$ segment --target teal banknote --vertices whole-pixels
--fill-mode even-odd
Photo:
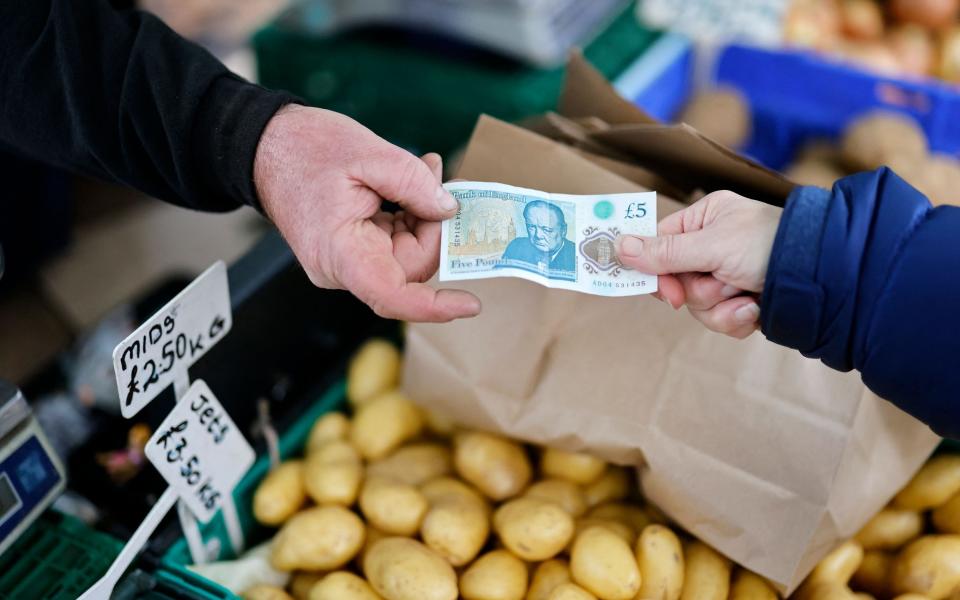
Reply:
[[[444,185],[461,204],[456,216],[442,223],[440,281],[452,281],[504,277],[522,278],[548,287],[606,296],[624,296],[657,292],[657,276],[637,272],[622,265],[616,257],[615,240],[621,234],[656,236],[656,193],[611,194],[578,196],[554,194],[495,183],[475,182],[457,182]]]

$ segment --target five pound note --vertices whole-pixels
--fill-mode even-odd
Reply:
[[[552,288],[563,289],[604,296],[627,296],[657,292],[657,277],[624,267],[618,260],[615,249],[616,237],[624,234],[655,236],[657,229],[655,192],[580,196],[553,194],[495,183],[475,182],[446,183],[445,187],[461,204],[456,216],[442,223],[440,282],[505,277],[521,278]]]

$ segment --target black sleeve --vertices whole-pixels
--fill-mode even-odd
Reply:
[[[220,211],[258,203],[253,182],[253,162],[259,137],[272,115],[284,104],[297,101],[294,97],[266,90],[234,75],[206,51],[180,37],[153,16],[137,11],[115,11],[103,0],[5,0],[0,3],[0,144],[21,154],[83,174],[126,184],[162,199],[191,208]]]

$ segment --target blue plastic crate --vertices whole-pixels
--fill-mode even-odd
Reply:
[[[934,80],[907,81],[873,74],[803,51],[763,49],[735,45],[725,48],[718,59],[715,76],[717,82],[739,88],[749,100],[753,114],[753,137],[746,149],[747,153],[774,168],[782,168],[804,142],[812,138],[836,139],[851,121],[866,112],[882,108],[904,113],[914,118],[926,133],[932,150],[950,154],[960,154],[960,89]]]
[[[651,116],[661,121],[669,122],[675,119],[691,95],[693,85],[694,51],[691,41],[684,36],[676,33],[667,33],[655,42],[649,49],[614,80],[614,86],[620,94],[641,108]]]

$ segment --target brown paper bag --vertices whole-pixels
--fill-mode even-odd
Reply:
[[[767,341],[759,333],[742,342],[709,332],[689,316],[651,298],[602,298],[545,288],[522,280],[504,279],[457,283],[480,297],[485,308],[478,318],[443,325],[413,324],[408,331],[404,386],[413,398],[466,424],[533,442],[593,452],[615,462],[639,466],[644,493],[684,527],[731,558],[770,579],[783,591],[791,591],[831,547],[855,533],[917,470],[939,441],[928,428],[867,391],[856,374],[842,374]],[[486,117],[478,125],[458,176],[572,194],[639,191],[640,185],[603,167],[605,159]],[[658,204],[661,217],[681,205],[661,196]]]

